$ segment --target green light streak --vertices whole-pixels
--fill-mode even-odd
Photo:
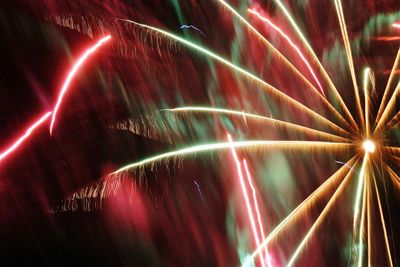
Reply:
[[[262,41],[271,51],[277,55],[279,59],[283,61],[289,68],[295,74],[312,90],[322,103],[324,103],[327,107],[340,121],[342,123],[347,126],[352,127],[348,123],[343,117],[330,103],[325,97],[321,95],[317,88],[291,63],[274,45],[273,45],[242,16],[231,6],[223,0],[216,0],[232,13],[235,16],[246,26],[259,38],[262,40]],[[312,51],[311,47],[310,48]]]
[[[354,224],[355,226],[359,213],[360,207],[363,184],[365,181],[365,174],[366,166],[368,159],[368,153],[366,152],[364,156],[362,165],[359,176],[357,189],[356,194],[356,199],[354,209]]]
[[[371,69],[368,67],[364,69],[363,76],[363,85],[364,93],[365,107],[364,111],[365,111],[364,117],[365,115],[365,130],[367,138],[368,138],[370,134],[369,117],[369,103],[368,84],[368,80],[370,77],[371,73]]]
[[[200,152],[205,152],[232,148],[266,147],[271,148],[276,148],[296,150],[307,150],[324,149],[332,151],[332,149],[343,149],[350,148],[352,145],[348,143],[325,142],[309,141],[274,141],[256,140],[254,141],[248,141],[226,142],[206,144],[193,146],[157,155],[143,160],[135,163],[130,164],[119,169],[111,174],[116,174],[130,169],[140,167],[152,163],[165,159],[177,156],[182,156],[190,154],[194,154]]]
[[[363,201],[362,212],[361,216],[362,216],[360,224],[359,232],[358,251],[358,267],[362,267],[363,257],[363,234],[364,230],[363,230],[366,206],[366,196],[367,192],[366,187],[366,183],[364,183],[363,190]]]
[[[239,116],[243,116],[243,118],[251,118],[266,121],[273,124],[277,126],[281,126],[287,128],[291,128],[291,130],[295,130],[300,131],[307,134],[316,135],[329,139],[331,141],[349,142],[350,140],[342,137],[317,130],[303,126],[297,124],[279,120],[264,116],[230,109],[218,108],[211,107],[191,106],[184,106],[186,107],[181,107],[170,109],[164,109],[159,111],[180,112],[194,112],[215,113],[219,113],[232,115]]]
[[[131,20],[125,19],[118,19],[121,21],[127,22],[162,35],[178,42],[201,53],[206,55],[211,58],[240,73],[251,80],[260,84],[264,87],[269,94],[274,95],[283,99],[295,107],[306,113],[318,121],[326,123],[330,127],[341,133],[341,134],[348,135],[348,132],[329,120],[319,114],[306,106],[285,94],[280,91],[268,83],[246,70],[232,63],[226,59],[220,56],[201,46],[196,44],[176,35],[158,28],[143,24],[135,22]]]

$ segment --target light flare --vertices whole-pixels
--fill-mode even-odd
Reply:
[[[366,152],[371,153],[375,152],[376,148],[376,146],[374,142],[370,140],[365,140],[363,143],[363,148]]]
[[[392,27],[396,29],[400,29],[400,23],[394,23],[393,22]]]

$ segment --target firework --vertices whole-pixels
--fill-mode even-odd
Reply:
[[[294,266],[299,263],[315,236],[321,232],[327,219],[345,198],[352,215],[339,211],[349,225],[348,233],[351,237],[349,261],[358,266],[382,264],[376,255],[375,240],[384,243],[386,261],[389,266],[395,266],[395,250],[392,246],[394,235],[388,231],[393,223],[385,217],[385,204],[380,184],[384,184],[387,198],[385,179],[389,178],[393,186],[400,189],[400,179],[396,171],[400,158],[400,150],[392,136],[397,131],[400,118],[397,103],[400,87],[397,77],[400,59],[400,48],[393,58],[393,64],[383,90],[380,96],[380,70],[374,71],[374,65],[364,66],[355,59],[362,53],[355,50],[356,45],[341,0],[334,0],[329,8],[336,14],[337,31],[341,39],[337,44],[341,67],[337,70],[339,78],[332,76],[321,60],[321,51],[316,52],[284,1],[275,0],[271,3],[276,9],[274,14],[262,6],[242,4],[240,11],[225,0],[209,0],[223,15],[221,20],[232,18],[235,30],[232,38],[252,38],[249,47],[258,47],[252,51],[244,51],[232,44],[232,57],[227,56],[220,47],[213,45],[209,29],[199,22],[188,23],[178,2],[172,1],[180,22],[174,30],[115,12],[111,18],[51,17],[50,21],[91,36],[98,33],[100,38],[77,59],[63,82],[54,108],[29,127],[26,132],[0,154],[0,162],[23,144],[35,130],[50,119],[50,135],[52,135],[64,100],[76,75],[95,52],[112,38],[117,58],[147,62],[146,66],[137,63],[133,69],[118,65],[113,72],[124,69],[141,82],[132,83],[143,91],[134,92],[140,97],[135,118],[113,124],[108,128],[130,131],[136,135],[153,139],[160,143],[167,143],[161,153],[147,154],[134,162],[119,165],[99,180],[74,192],[52,212],[75,210],[82,201],[84,210],[92,210],[90,202],[100,201],[101,207],[107,198],[118,197],[128,178],[133,180],[129,201],[137,196],[142,201],[142,181],[149,169],[157,174],[157,166],[167,169],[168,174],[177,173],[185,160],[208,154],[218,155],[218,160],[212,159],[213,166],[223,163],[216,173],[227,172],[229,177],[227,195],[232,196],[232,203],[243,201],[232,209],[233,226],[229,228],[242,266]],[[289,212],[276,209],[280,214],[273,214],[272,193],[284,198],[288,192],[275,192],[267,186],[274,177],[259,177],[261,172],[253,172],[257,155],[275,155],[281,154],[301,157],[308,155],[328,155],[331,161],[341,164],[334,171],[316,164],[308,173],[330,174],[318,187],[314,190]],[[168,210],[176,220],[165,221],[168,238],[176,238],[174,233],[182,231],[182,227],[177,226],[177,218],[190,221],[190,230],[201,250],[208,250],[203,232],[209,229],[200,222],[209,222],[209,218],[198,210],[199,206],[191,205],[185,195],[186,191],[178,185],[171,201],[179,208]],[[205,104],[190,85],[195,84],[190,56],[197,57],[211,70],[204,79],[214,77],[208,82],[223,92],[206,91],[210,104]],[[210,206],[203,180],[201,191],[197,174],[189,179],[191,187],[201,199],[201,208],[208,211]],[[151,70],[158,68],[175,75],[176,81],[168,83],[163,80],[167,75],[150,77]],[[297,184],[306,184],[307,172],[299,167]],[[149,91],[151,87],[163,88],[167,84],[178,88],[176,95],[167,90]],[[217,247],[222,242],[212,234],[208,242]],[[385,26],[397,30],[400,26],[392,18]],[[383,235],[374,235],[373,227],[378,221]],[[247,55],[258,52],[266,58],[247,59]],[[130,106],[129,90],[122,88],[123,97]],[[102,82],[112,80],[113,74],[107,76],[100,72]],[[356,40],[390,40],[385,37],[372,37]],[[184,90],[179,86],[184,79],[189,89]],[[119,77],[112,86],[123,84],[123,79]],[[138,211],[148,222],[148,212]],[[242,229],[249,229],[250,235],[243,234]],[[267,70],[258,70],[259,66],[268,66]],[[180,64],[188,64],[188,68],[179,68]],[[187,101],[186,96],[194,96],[192,101]],[[261,24],[267,32],[257,29]],[[283,238],[289,236],[291,240],[286,243]],[[258,108],[262,103],[269,107]],[[281,64],[275,70],[273,64]],[[231,161],[224,159],[229,154]],[[185,175],[193,176],[190,171]]]

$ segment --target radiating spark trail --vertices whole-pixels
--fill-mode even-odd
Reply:
[[[363,257],[363,241],[364,225],[364,221],[366,216],[366,212],[367,192],[366,183],[364,183],[363,190],[363,195],[361,217],[360,225],[359,230],[358,252],[358,258],[357,265],[358,267],[362,267]]]
[[[359,90],[356,77],[355,72],[352,53],[351,51],[351,47],[350,43],[346,26],[345,19],[343,13],[342,5],[340,0],[335,0],[335,6],[340,26],[344,44],[348,63],[352,80],[353,84],[353,88],[355,93],[356,100],[356,104],[359,115],[360,116],[361,124],[364,125],[364,121],[360,98],[359,94]]]
[[[398,65],[400,61],[400,49],[399,47],[397,54],[391,71],[389,76],[387,84],[385,88],[384,92],[378,111],[375,121],[374,125],[375,127],[381,118],[385,105],[386,106],[388,95],[389,97],[389,92],[393,79],[395,75],[396,70],[398,69]]]
[[[18,139],[11,145],[2,152],[0,152],[0,162],[13,152],[28,139],[33,132],[45,122],[46,122],[49,117],[52,113],[53,112],[48,112],[43,115],[28,128],[22,136],[18,137]]]
[[[354,128],[354,129],[359,130],[358,126],[353,117],[342,98],[339,92],[334,84],[331,79],[329,75],[318,58],[316,54],[302,32],[297,24],[283,3],[279,0],[273,0],[281,10],[292,26],[295,30],[298,36],[299,36],[308,52],[314,62],[319,68],[326,82],[328,83],[340,105],[344,111],[347,117]]]
[[[363,185],[365,182],[365,173],[369,157],[369,153],[365,152],[359,176],[356,194],[356,198],[354,208],[353,226],[355,229],[356,224],[358,219],[360,206],[361,200],[362,191]]]
[[[239,160],[234,146],[232,146],[234,145],[230,146],[231,152],[236,165],[237,171],[242,191],[245,201],[249,220],[250,220],[254,240],[255,240],[257,247],[260,245],[260,238],[257,232],[257,228],[255,222],[253,213],[245,183],[242,170],[241,164]],[[260,260],[263,267],[265,266],[265,264],[264,259],[262,255],[260,255]],[[228,134],[227,137],[230,144],[233,144],[232,138],[230,134]]]
[[[130,169],[139,167],[162,160],[174,157],[181,156],[203,152],[207,152],[227,149],[232,147],[237,148],[256,148],[277,149],[299,151],[307,151],[311,152],[313,151],[328,150],[331,152],[344,152],[352,148],[354,145],[347,143],[326,142],[312,141],[273,141],[258,140],[254,141],[248,141],[226,142],[198,145],[181,149],[174,151],[161,154],[148,158],[138,162],[127,165],[110,174],[110,175],[119,173]]]
[[[391,154],[399,155],[400,153],[400,147],[396,147],[395,145],[395,147],[391,146],[384,146],[383,149],[387,152]]]
[[[392,260],[390,247],[388,238],[387,233],[386,226],[383,213],[379,192],[377,186],[376,179],[373,179],[376,195],[379,209],[382,226],[384,233],[385,242],[387,253],[387,254],[389,261],[391,267],[393,267],[393,263]]]
[[[69,72],[63,84],[53,111],[50,127],[50,135],[52,135],[52,133],[54,126],[56,118],[56,116],[61,105],[64,97],[74,77],[79,70],[85,62],[91,55],[95,53],[97,49],[103,45],[106,42],[111,39],[110,35],[107,36],[102,38],[93,46],[85,51],[80,57]]]
[[[292,123],[275,119],[268,117],[260,115],[249,113],[243,111],[239,111],[228,109],[208,107],[198,107],[187,106],[170,109],[164,109],[160,111],[167,111],[175,113],[184,112],[195,112],[214,113],[218,113],[239,116],[249,119],[250,118],[264,121],[273,125],[274,126],[285,128],[289,130],[294,131],[300,132],[308,135],[313,136],[324,138],[330,141],[345,142],[349,142],[349,139],[310,128]]]
[[[368,171],[366,178],[367,178],[366,182],[367,194],[367,234],[368,240],[367,238],[368,244],[367,243],[368,253],[368,267],[371,267],[372,265],[372,234],[371,229],[372,225],[371,218],[372,218],[371,211],[371,181],[370,183],[371,176],[369,172]],[[369,170],[369,168],[366,169]]]
[[[256,190],[252,182],[252,177],[247,164],[246,160],[244,158],[243,163],[244,168],[245,166],[245,170],[248,182],[252,191],[253,201],[255,209],[256,215],[257,213],[257,218],[259,229],[260,235],[260,239],[263,240],[265,239],[265,234],[262,221],[261,216],[259,209],[256,193]],[[270,258],[267,247],[265,247],[265,257],[267,261],[267,266],[272,266]],[[258,242],[257,246],[261,245]],[[259,256],[263,257],[262,255]]]
[[[293,266],[294,263],[309,240],[315,231],[316,231],[323,221],[333,205],[335,204],[337,199],[344,189],[348,183],[350,179],[351,175],[351,170],[349,170],[347,174],[337,189],[332,196],[319,216],[296,249],[294,253],[286,266],[289,267]]]
[[[198,28],[193,25],[183,25],[179,28],[182,29],[191,29],[191,28],[203,35],[205,38],[205,34]]]
[[[398,177],[396,173],[386,164],[385,163],[385,167],[388,173],[389,173],[389,177],[390,177],[394,185],[396,185],[399,190],[400,188],[400,177]]]
[[[400,29],[400,23],[393,23],[392,26],[393,28]]]
[[[345,136],[349,133],[334,123],[322,116],[306,106],[294,99],[283,93],[276,88],[271,85],[258,77],[244,69],[234,64],[226,59],[221,57],[207,49],[187,40],[169,32],[147,25],[135,22],[130,20],[124,19],[119,19],[122,21],[133,24],[144,29],[146,29],[152,32],[157,33],[186,46],[195,50],[217,61],[243,75],[249,79],[263,86],[263,87],[267,93],[280,99],[288,103],[297,108],[303,112],[307,114],[316,120],[328,126],[332,129]]]
[[[400,118],[400,111],[398,112],[397,112],[395,116],[386,124],[386,130],[388,131],[392,129],[393,128],[398,125]]]
[[[341,180],[341,179],[348,170],[345,166],[343,166],[332,175],[320,186],[299,205],[268,235],[261,244],[247,259],[242,266],[248,266],[257,255],[272,241],[287,227],[307,210],[308,210],[310,206],[314,204],[328,191],[335,187]],[[356,162],[356,157],[354,157],[347,162],[348,165],[352,165]]]
[[[364,110],[365,112],[364,116],[365,118],[365,132],[368,139],[370,135],[369,117],[369,113],[370,107],[369,109],[370,102],[368,90],[368,81],[371,75],[371,70],[370,68],[366,68],[364,71],[363,87],[364,91],[364,98],[365,106]]]
[[[391,125],[391,122],[389,121],[389,116],[392,111],[395,107],[396,102],[398,93],[399,93],[400,87],[400,82],[399,82],[396,87],[387,105],[383,111],[382,115],[380,119],[377,124],[376,128],[375,128],[374,132],[379,132],[384,126],[388,124]],[[396,117],[396,116],[397,115],[393,116]]]
[[[253,9],[249,9],[248,12],[258,17],[259,19],[268,24],[278,32],[289,44],[296,52],[307,67],[309,71],[313,77],[319,88],[324,97],[326,97],[324,91],[320,82],[310,64],[298,46],[292,41],[290,37],[277,26],[270,20],[267,18],[261,15],[260,13]]]
[[[219,3],[234,15],[242,23],[262,41],[265,46],[272,51],[272,53],[278,57],[288,68],[308,86],[328,109],[334,114],[340,122],[347,126],[351,128],[351,127],[348,123],[343,117],[330,103],[327,99],[320,94],[318,90],[283,54],[277,49],[256,29],[242,16],[232,7],[228,3],[223,0],[215,0]],[[354,129],[358,129],[356,124],[351,114],[346,107],[344,109],[347,116]],[[342,105],[343,104],[340,95],[336,97]]]

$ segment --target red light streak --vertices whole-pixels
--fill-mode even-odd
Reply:
[[[260,245],[260,241],[257,230],[252,209],[250,202],[243,175],[241,164],[238,158],[235,148],[231,145],[231,151],[236,165],[242,191],[245,201],[248,214],[248,218],[249,218],[253,234],[253,236],[257,246],[258,248]],[[266,266],[265,265],[264,259],[262,255],[260,255],[260,259],[262,266]],[[227,134],[227,137],[230,143],[232,142],[232,138],[230,134]]]
[[[18,148],[22,143],[28,139],[35,130],[45,122],[46,122],[49,117],[52,113],[53,112],[48,112],[43,115],[28,128],[23,135],[18,138],[15,142],[2,152],[0,154],[0,162],[4,159]]]
[[[253,179],[248,167],[246,160],[244,158],[243,163],[243,165],[245,169],[248,182],[252,191],[253,200],[254,204],[255,211],[257,215],[257,218],[259,227],[259,231],[261,236],[261,240],[265,240],[264,228],[263,227],[262,221],[257,199],[255,186],[254,186],[252,181]],[[270,259],[268,251],[267,246],[265,246],[265,255],[267,262],[267,266],[272,266],[271,259]]]
[[[310,64],[307,60],[306,58],[297,45],[291,40],[289,36],[285,33],[269,19],[260,15],[260,13],[253,9],[248,9],[249,13],[256,15],[259,19],[268,24],[278,32],[289,44],[297,53],[300,57],[301,59],[306,65],[318,86],[323,96],[325,97],[325,94],[323,90],[322,86]]]
[[[104,37],[98,41],[95,45],[85,51],[72,68],[69,72],[67,77],[64,82],[58,97],[53,113],[50,126],[50,135],[52,135],[57,113],[60,107],[64,97],[66,93],[73,78],[80,68],[90,56],[90,55],[94,54],[95,51],[107,41],[112,38],[109,34],[108,36]]]

